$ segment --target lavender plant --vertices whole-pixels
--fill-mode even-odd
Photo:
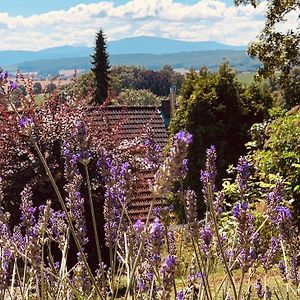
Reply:
[[[172,208],[164,204],[174,184],[186,175],[186,155],[193,136],[183,130],[172,137],[172,146],[164,157],[154,141],[150,130],[130,141],[117,142],[110,136],[102,133],[93,122],[93,113],[88,119],[85,115],[91,108],[99,112],[101,107],[90,108],[85,99],[75,92],[67,103],[53,92],[39,109],[34,104],[34,95],[30,92],[32,83],[28,83],[28,96],[21,98],[19,109],[10,100],[11,93],[16,87],[16,83],[9,80],[7,73],[0,69],[0,94],[7,102],[7,106],[1,106],[0,161],[1,170],[0,185],[0,299],[198,299],[202,300],[225,299],[297,299],[300,295],[299,254],[299,235],[293,224],[291,210],[287,207],[282,190],[282,180],[278,182],[268,194],[264,204],[263,218],[257,218],[255,202],[251,201],[249,180],[251,165],[244,156],[238,160],[236,181],[238,200],[229,211],[225,206],[226,194],[215,185],[217,152],[213,146],[208,149],[205,167],[200,176],[207,213],[202,221],[197,218],[197,195],[190,189],[182,192],[186,223],[183,228],[166,222],[166,216],[172,215]],[[149,184],[153,196],[146,216],[136,220],[131,219],[129,208],[142,172],[153,172],[154,176]],[[14,176],[28,172],[29,176],[22,182],[11,188]],[[283,290],[270,286],[270,278],[281,277]],[[261,234],[265,228],[270,229],[270,238]],[[188,264],[182,269],[183,253]],[[227,221],[232,225],[229,232],[224,225]],[[41,192],[44,185],[48,193]],[[45,202],[38,199],[39,192]],[[215,282],[216,275],[223,277]],[[96,255],[90,256],[92,248]],[[156,207],[158,199],[161,207]],[[109,254],[105,258],[105,248]],[[103,207],[102,215],[98,212]]]

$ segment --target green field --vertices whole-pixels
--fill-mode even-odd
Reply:
[[[238,81],[247,85],[249,85],[254,81],[254,77],[256,73],[254,72],[239,72],[241,73],[237,73],[237,77]],[[261,81],[261,85],[265,84],[269,81],[266,79],[262,79]]]
[[[248,85],[249,85],[253,82],[254,78],[255,72],[240,72],[242,73],[238,73],[237,76],[238,81],[242,82],[240,83],[244,83]]]

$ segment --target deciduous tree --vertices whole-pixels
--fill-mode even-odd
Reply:
[[[239,156],[246,153],[246,149],[244,145],[249,139],[248,131],[253,123],[261,122],[267,113],[267,104],[271,105],[271,97],[267,92],[263,92],[257,87],[246,88],[237,81],[235,72],[226,63],[221,65],[216,73],[212,73],[205,68],[201,69],[199,73],[193,71],[188,73],[185,81],[183,85],[179,99],[179,106],[171,122],[170,129],[171,134],[180,130],[186,130],[193,135],[193,141],[189,149],[188,160],[189,158],[189,172],[187,178],[187,184],[195,190],[200,197],[202,188],[199,185],[199,171],[204,168],[205,158],[205,151],[211,145],[215,145],[218,155],[218,178],[225,178],[227,174],[226,170],[230,164],[236,164]]]
[[[114,102],[114,104],[120,105],[131,106],[160,106],[163,98],[155,95],[151,91],[143,89],[138,90],[130,89],[124,89],[122,91]]]
[[[35,82],[33,86],[33,90],[34,94],[41,94],[42,92],[42,86],[40,82]]]
[[[251,43],[247,52],[253,57],[257,57],[263,64],[258,70],[258,74],[268,77],[280,73],[280,82],[283,86],[288,80],[289,75],[294,66],[300,66],[300,37],[299,16],[300,0],[278,1],[269,0],[267,3],[267,8],[265,25],[256,42]],[[256,7],[262,1],[256,0],[235,0],[236,5],[245,4],[250,4]],[[287,19],[291,17],[299,20],[295,22],[296,26],[285,31],[281,29],[283,25],[288,26]]]

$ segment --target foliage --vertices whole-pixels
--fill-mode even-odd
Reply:
[[[115,100],[113,100],[113,104],[117,105],[130,106],[160,106],[163,98],[157,96],[150,91],[149,90],[141,89],[137,90],[131,89],[123,89]]]
[[[86,73],[79,76],[75,73],[71,81],[67,84],[59,87],[58,91],[57,92],[59,96],[62,100],[67,101],[74,98],[85,98],[92,99],[95,94],[96,87],[95,76],[93,72],[88,72],[90,73]]]
[[[300,99],[299,95],[300,89],[300,67],[293,67],[290,72],[285,78],[286,79],[284,83],[278,82],[278,78],[269,79],[268,86],[273,95],[274,99],[274,109],[280,109],[286,111],[291,109],[295,106],[300,105]]]
[[[201,195],[198,183],[199,172],[204,164],[204,154],[207,147],[213,143],[216,147],[220,158],[218,162],[218,170],[221,177],[226,177],[226,169],[231,164],[235,164],[239,156],[246,151],[244,144],[249,140],[249,136],[248,131],[253,123],[262,121],[267,115],[267,109],[271,104],[272,99],[269,93],[256,85],[252,85],[249,87],[244,87],[237,81],[235,72],[226,64],[222,64],[219,68],[218,72],[212,73],[205,68],[201,69],[199,73],[192,71],[188,73],[182,87],[179,102],[179,106],[171,123],[170,130],[173,133],[183,129],[192,133],[194,138],[188,154],[189,164],[189,172],[187,180],[187,184],[197,191],[197,195]]]
[[[291,70],[289,76],[288,74],[286,82],[283,87],[283,91],[284,107],[288,109],[288,110],[295,106],[300,104],[300,65],[299,67],[295,67]]]
[[[265,178],[267,174],[278,174],[283,177],[288,184],[286,191],[294,200],[294,205],[296,212],[300,212],[300,192],[299,188],[300,182],[299,170],[300,156],[300,128],[299,124],[300,116],[300,110],[298,105],[296,107],[284,115],[277,118],[265,127],[265,136],[261,147],[253,151],[253,159],[260,174],[259,174],[261,178]]]
[[[96,86],[95,83],[95,75],[93,72],[89,72],[79,76],[75,81],[76,86],[75,90],[86,96],[90,93],[95,93]]]
[[[92,71],[94,73],[96,85],[95,98],[95,103],[102,104],[106,100],[108,96],[109,84],[109,67],[110,69],[109,58],[106,49],[106,39],[104,34],[101,29],[96,36],[95,48],[94,53],[92,56],[92,62],[93,66]]]
[[[11,215],[10,221],[10,225],[15,225],[20,216],[19,203],[20,194],[26,186],[30,186],[33,197],[33,205],[37,206],[45,205],[47,199],[52,199],[52,208],[59,209],[60,205],[48,178],[43,176],[44,172],[43,166],[39,160],[36,151],[30,142],[29,138],[20,133],[20,128],[16,126],[17,116],[8,111],[9,107],[5,107],[1,109],[1,116],[10,116],[1,120],[1,134],[0,143],[1,155],[0,162],[1,176],[3,179],[4,201],[2,205]],[[46,157],[49,168],[53,175],[58,186],[64,195],[65,179],[63,175],[64,161],[62,153],[63,142],[67,142],[74,146],[74,140],[72,136],[76,124],[76,120],[84,120],[87,113],[90,108],[89,103],[93,97],[84,96],[78,92],[74,93],[66,102],[59,92],[50,93],[45,95],[43,103],[37,108],[35,104],[36,97],[33,92],[33,86],[30,80],[25,85],[27,89],[27,96],[20,99],[19,112],[31,118],[35,125],[35,130],[34,134],[36,143],[40,148],[42,155]],[[68,264],[71,265],[76,261],[76,250],[74,244],[71,238]],[[89,237],[90,242],[86,246],[86,250],[91,260],[95,256],[95,251],[93,243],[93,239]],[[101,210],[103,206],[101,200],[102,193],[98,191],[98,197],[94,198],[97,213],[101,215]],[[99,232],[103,232],[103,222],[99,218],[97,224]],[[90,231],[92,227],[91,220],[87,219],[87,227]],[[82,192],[85,196],[88,192],[83,188]],[[9,95],[10,99],[13,96],[14,90]],[[93,126],[94,130],[100,130],[97,126]],[[94,175],[93,171],[90,176],[94,180]],[[86,209],[90,209],[87,204]],[[95,135],[101,135],[99,132]]]
[[[19,92],[17,93],[23,96],[26,96],[27,92],[25,86],[23,84],[19,84],[16,90]]]
[[[35,94],[37,95],[42,93],[42,86],[40,82],[35,82],[33,85],[34,94]]]
[[[45,88],[45,93],[53,93],[51,92],[55,91],[56,87],[56,86],[57,85],[52,82],[50,82]]]
[[[251,43],[248,52],[252,57],[256,57],[264,64],[257,72],[265,77],[275,76],[277,72],[280,72],[280,82],[284,85],[288,83],[289,75],[294,66],[300,66],[300,42],[299,23],[296,28],[289,28],[286,32],[282,29],[287,21],[286,21],[291,15],[297,19],[299,18],[298,14],[300,6],[299,0],[283,1],[271,1],[267,1],[267,8],[265,26],[260,35],[257,42]],[[235,0],[235,4],[250,4],[255,7],[261,2],[258,0]]]
[[[142,89],[151,91],[154,94],[158,96],[169,96],[170,88],[174,86],[179,90],[181,86],[183,80],[183,76],[175,71],[169,66],[164,66],[161,70],[157,71],[149,70],[139,67],[116,66],[112,68],[111,72],[112,88],[112,93],[117,95],[124,89]]]
[[[184,77],[167,66],[159,71],[148,70],[138,67],[116,66],[118,67],[112,67],[109,73],[109,80],[110,84],[109,91],[110,97],[114,104],[119,105],[160,105],[162,97],[157,95],[162,94],[168,96],[172,85],[179,89],[182,83]],[[95,72],[89,72],[75,77],[70,85],[60,88],[60,93],[66,98],[70,98],[73,90],[79,92],[83,95],[88,95],[88,93],[94,93],[96,88],[95,83]]]

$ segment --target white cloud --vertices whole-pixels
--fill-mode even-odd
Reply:
[[[90,4],[80,4],[67,10],[60,10],[27,17],[21,16],[13,17],[4,12],[0,13],[0,20],[1,38],[0,49],[21,49],[36,50],[44,48],[69,44],[82,44],[92,46],[97,31],[102,27],[107,36],[108,40],[114,40],[131,36],[142,35],[160,36],[194,41],[205,40],[212,40],[237,45],[246,44],[257,36],[264,23],[263,17],[267,2],[263,2],[257,9],[248,6],[232,7],[226,6],[224,2],[217,0],[200,0],[194,5],[178,3],[171,0],[131,0],[125,4],[117,6],[110,2],[106,1]]]

